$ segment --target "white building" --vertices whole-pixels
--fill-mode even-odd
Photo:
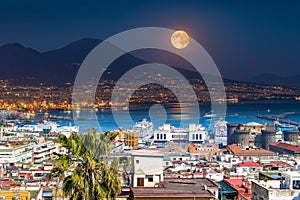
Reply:
[[[189,124],[188,134],[189,138],[189,143],[204,143],[204,142],[207,138],[207,134],[208,134],[205,127],[199,124]]]
[[[265,182],[266,181],[260,180],[261,181],[252,180],[251,186],[252,192],[252,199],[255,200],[279,200],[277,199],[284,200],[299,200],[300,198],[300,190],[281,188],[280,189],[281,181],[279,180],[269,180]]]
[[[139,138],[143,138],[148,136],[152,136],[153,134],[153,123],[148,121],[145,119],[142,120],[137,122],[136,123],[133,127],[133,131],[139,133]]]
[[[282,179],[281,188],[284,189],[295,189],[300,190],[300,172],[298,171],[288,171],[286,172],[282,172]]]
[[[11,146],[9,143],[5,145],[0,145],[0,163],[13,164],[18,163],[16,162],[28,163],[32,162],[32,149],[30,145],[29,144],[17,146]]]
[[[164,157],[162,153],[158,151],[140,150],[134,150],[132,151],[131,152],[131,159],[132,167],[131,171],[132,179],[132,184],[130,184],[134,187],[153,187],[160,182],[163,181],[163,157]]]
[[[221,119],[217,121],[214,125],[214,132],[215,140],[215,144],[225,146],[227,145],[227,121],[223,120],[225,119]]]
[[[207,133],[206,129],[202,125],[196,124],[191,124],[190,123],[189,128],[174,128],[176,127],[169,125],[171,124],[165,124],[157,129],[154,133],[154,142],[160,143],[171,142],[181,142],[200,143],[204,143],[204,142],[207,138]]]
[[[38,145],[35,145],[33,149],[34,155],[34,163],[37,164],[42,163],[44,161],[52,159],[53,153],[58,151],[58,146],[53,143],[55,142],[49,141]]]

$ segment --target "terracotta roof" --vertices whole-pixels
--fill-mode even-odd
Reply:
[[[242,162],[244,163],[240,163],[233,166],[240,167],[248,167],[246,166],[253,167],[261,167],[262,165],[258,163],[254,162]]]
[[[238,194],[246,198],[247,199],[251,199],[251,185],[248,181],[244,186],[243,184],[243,180],[241,179],[224,179],[224,182],[233,188],[237,191],[238,191]]]
[[[282,161],[270,161],[270,163],[276,166],[283,167],[291,167],[293,166],[289,164]]]
[[[197,150],[197,148],[198,146],[194,144],[189,144],[188,147],[188,151],[192,154],[214,154],[220,151],[220,150],[216,144],[210,144],[213,148],[213,150]],[[198,147],[201,148],[201,145]]]
[[[262,149],[249,150],[245,150],[241,149],[241,147],[235,144],[231,144],[233,145],[228,145],[228,147],[229,151],[235,155],[250,155],[248,156],[253,155],[251,156],[256,155],[268,155],[268,156],[272,155],[276,155],[277,154],[273,152],[268,150]]]
[[[272,146],[279,147],[279,148],[288,150],[292,151],[296,153],[300,153],[300,146],[298,145],[291,144],[280,142],[276,142],[270,145]]]

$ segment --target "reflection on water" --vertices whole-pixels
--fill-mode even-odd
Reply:
[[[150,110],[150,116],[148,112],[150,107],[136,108],[129,109],[131,119],[127,119],[127,116],[123,110],[118,111],[118,124],[121,124],[122,128],[130,128],[134,125],[128,121],[132,121],[135,122],[144,118],[153,120],[155,128],[156,128],[162,124],[155,124],[155,121],[159,123],[165,122],[170,123],[176,127],[188,127],[188,123],[199,123],[209,129],[213,127],[209,127],[211,120],[203,117],[205,113],[209,112],[211,108],[210,105],[200,105],[200,117],[188,112],[190,109],[188,104],[172,104],[165,108],[165,112],[159,109]],[[300,101],[285,101],[272,103],[265,101],[267,102],[250,102],[242,104],[236,104],[228,105],[226,119],[230,123],[246,123],[254,121],[261,123],[270,121],[255,118],[257,114],[268,115],[277,115],[286,112],[295,112],[295,114],[287,116],[287,119],[294,121],[300,121]],[[100,122],[99,123],[103,130],[112,130],[118,128],[118,127],[110,110],[106,108],[107,109],[100,109],[97,113],[98,121],[91,120],[92,115],[90,111],[80,110],[80,119],[75,122],[80,126],[81,131],[92,127],[91,124]],[[57,115],[72,116],[72,113],[68,113],[60,111],[55,111],[51,114]],[[68,125],[71,120],[67,120],[63,121],[56,121],[63,125]]]

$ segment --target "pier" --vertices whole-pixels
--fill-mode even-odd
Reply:
[[[292,125],[296,126],[300,126],[300,122],[290,121],[292,120],[282,119],[289,115],[295,114],[295,112],[286,112],[284,113],[283,113],[279,115],[259,115],[258,113],[257,118],[273,121],[278,121],[279,123]]]

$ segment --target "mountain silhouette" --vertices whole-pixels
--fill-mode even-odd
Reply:
[[[68,83],[73,83],[80,65],[88,54],[102,41],[98,39],[86,38],[74,42],[62,48],[44,52],[40,52],[31,48],[28,48],[18,43],[12,43],[0,46],[0,79],[7,79],[12,80],[16,83],[29,84],[45,83],[53,85]],[[139,65],[152,62],[166,64],[173,67],[188,79],[201,79],[201,76],[196,71],[188,62],[174,54],[160,50],[146,49],[142,51],[131,52],[124,55],[112,62],[107,71],[102,77],[103,78],[116,80],[132,68]],[[289,77],[282,77],[271,74],[263,74],[246,81],[252,83],[296,86],[300,86],[300,75]],[[225,79],[224,82],[242,82]]]
[[[81,63],[89,52],[97,45],[101,42],[101,40],[93,39],[83,39],[72,43],[62,48],[51,51],[43,52],[39,52],[31,48],[27,48],[22,45],[17,43],[7,44],[0,47],[0,71],[1,69],[0,78],[3,79],[12,79],[18,81],[27,81],[30,85],[30,82],[38,82],[43,81],[51,84],[67,82],[73,82],[73,81]]]
[[[80,65],[91,50],[103,41],[97,39],[87,38],[73,42],[65,47],[50,51],[42,52],[37,51],[31,48],[27,48],[20,44],[16,43],[7,44],[0,47],[0,79],[8,79],[12,80],[16,83],[34,84],[42,82],[53,85],[68,83],[66,82],[73,83]],[[166,52],[156,52],[146,50],[143,54],[134,54],[128,53],[123,55],[119,58],[112,62],[107,71],[101,78],[108,78],[116,80],[132,68],[139,65],[151,62],[154,57],[163,53],[167,56],[168,59],[178,64],[175,68],[188,78],[202,78],[198,74],[182,66],[187,66],[186,61]],[[152,54],[152,57],[148,59],[147,56]]]

